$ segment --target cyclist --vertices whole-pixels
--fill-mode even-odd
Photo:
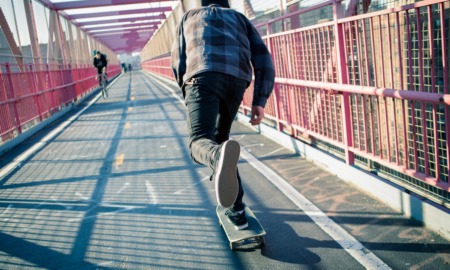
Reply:
[[[107,60],[106,55],[101,53],[100,51],[94,51],[95,55],[94,59],[93,60],[93,66],[97,68],[97,72],[99,79],[99,84],[101,87],[101,75],[104,67],[105,69],[105,73],[106,75],[107,63],[108,63]]]

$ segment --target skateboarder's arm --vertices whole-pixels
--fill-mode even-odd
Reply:
[[[176,80],[179,86],[182,87],[184,82],[183,77],[186,72],[186,54],[185,50],[186,46],[185,41],[184,34],[183,19],[177,29],[176,35],[173,44],[171,54],[171,62],[172,70],[174,74]]]
[[[247,25],[247,35],[250,43],[251,53],[251,61],[254,71],[254,75],[255,79],[254,84],[254,94],[252,104],[254,106],[259,106],[264,108],[266,104],[269,97],[273,90],[274,81],[275,77],[275,72],[273,63],[272,58],[264,42],[255,27],[251,23],[248,19],[246,19]]]

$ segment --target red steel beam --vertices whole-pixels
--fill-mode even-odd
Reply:
[[[116,11],[104,12],[93,13],[73,14],[74,15],[63,14],[64,17],[70,20],[78,19],[95,18],[99,18],[111,16],[126,15],[138,14],[153,13],[169,12],[172,11],[172,7],[156,7],[154,8],[137,9],[129,10]]]
[[[58,10],[64,10],[73,9],[86,8],[101,7],[115,5],[121,5],[136,4],[149,3],[170,2],[174,2],[171,0],[94,0],[96,1],[88,0],[82,1],[73,1],[54,3],[52,5],[53,9]],[[41,2],[49,2],[51,1],[45,0],[41,0]]]
[[[114,19],[98,21],[80,22],[78,22],[74,21],[73,23],[78,26],[85,26],[101,24],[115,23],[126,22],[130,22],[148,20],[162,20],[166,19],[166,17],[163,13],[159,15],[147,16],[134,17],[130,18]]]
[[[135,32],[127,33],[122,33],[118,32],[113,34],[97,36],[94,36],[92,37],[99,41],[104,40],[108,40],[117,39],[121,40],[126,39],[150,39],[150,38],[154,33],[154,31],[150,32],[138,33]]]
[[[84,30],[88,33],[92,33],[92,31],[103,30],[105,30],[119,28],[137,27],[144,26],[149,26],[148,29],[157,29],[157,24],[161,23],[159,22],[142,22],[140,23],[136,23],[117,25],[112,25],[97,27],[85,28]]]
[[[129,42],[138,43],[143,42],[147,43],[149,39],[150,38],[143,38],[137,37],[139,38],[131,39],[122,39],[118,38],[106,39],[100,39],[99,41],[103,42],[106,44],[116,44]]]
[[[89,35],[94,36],[115,35],[113,34],[130,34],[143,33],[154,32],[155,30],[156,29],[144,28],[134,28],[126,29],[122,28],[120,29],[109,31],[97,32],[89,33]]]
[[[109,48],[113,50],[113,49],[117,48],[126,47],[124,46],[133,47],[141,47],[146,44],[145,40],[143,43],[142,41],[140,42],[133,43],[131,44],[126,42],[122,43],[116,43],[113,45],[106,43],[106,46],[107,44]]]

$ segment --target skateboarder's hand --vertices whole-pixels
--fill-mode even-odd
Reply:
[[[259,125],[263,119],[264,117],[264,108],[260,106],[252,106],[251,116],[251,120],[249,122],[253,125]]]

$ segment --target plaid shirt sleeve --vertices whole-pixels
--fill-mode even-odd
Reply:
[[[186,44],[185,39],[183,33],[183,18],[181,22],[178,26],[174,40],[171,53],[171,64],[173,73],[178,84],[181,88],[183,85],[183,77],[186,72],[186,50],[185,52]]]
[[[252,105],[257,106],[265,107],[268,99],[273,90],[275,75],[274,65],[270,54],[264,42],[259,34],[256,29],[249,20],[245,18],[245,20],[247,23],[247,35],[250,42],[251,50],[251,61],[254,71],[255,82],[254,83],[254,93],[253,98]]]

